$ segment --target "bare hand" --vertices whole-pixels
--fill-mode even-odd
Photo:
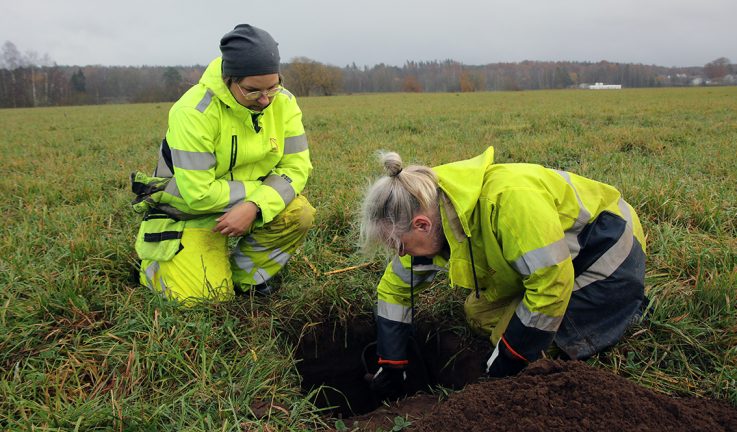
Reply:
[[[232,237],[241,236],[249,229],[257,217],[259,209],[254,202],[248,202],[240,203],[215,220],[219,223],[211,230]]]

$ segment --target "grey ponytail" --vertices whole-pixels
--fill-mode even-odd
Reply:
[[[369,187],[362,205],[362,220],[360,234],[360,243],[365,252],[371,252],[380,247],[388,247],[395,250],[399,249],[401,242],[398,237],[410,231],[412,218],[419,213],[433,214],[437,213],[437,178],[435,174],[428,166],[412,165],[405,168],[400,156],[394,152],[381,152],[379,155],[386,174]]]

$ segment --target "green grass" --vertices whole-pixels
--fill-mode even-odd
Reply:
[[[512,93],[360,95],[301,99],[315,170],[305,193],[318,210],[316,225],[282,277],[282,289],[274,299],[178,309],[135,284],[129,275],[135,262],[133,243],[139,220],[130,208],[129,171],[153,169],[160,139],[165,131],[168,104],[157,104],[0,110],[2,236],[0,240],[0,430],[316,430],[327,425],[300,390],[293,351],[300,336],[322,321],[343,321],[371,313],[375,286],[383,269],[382,258],[366,259],[356,251],[356,217],[363,191],[381,171],[374,154],[380,149],[399,151],[406,161],[434,165],[473,156],[493,144],[497,162],[532,162],[568,170],[615,185],[640,214],[648,239],[647,289],[655,304],[652,318],[610,351],[589,361],[663,393],[727,399],[737,407],[737,148],[737,87],[654,90],[516,92]],[[462,294],[438,284],[420,297],[421,316],[448,318],[462,328]],[[265,401],[272,409],[260,420],[252,408]],[[325,275],[329,271],[362,264],[360,269]]]

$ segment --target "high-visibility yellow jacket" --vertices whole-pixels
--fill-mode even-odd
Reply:
[[[524,295],[514,317],[522,326],[510,325],[505,336],[518,352],[532,360],[549,345],[564,316],[572,291],[592,282],[590,275],[574,269],[574,259],[580,258],[590,264],[588,254],[600,256],[600,247],[584,249],[578,236],[604,213],[619,222],[614,223],[622,241],[609,248],[617,239],[607,239],[608,257],[597,264],[600,275],[609,275],[623,262],[636,242],[644,249],[644,235],[634,212],[614,187],[567,172],[558,171],[531,164],[493,164],[493,147],[477,157],[432,168],[439,178],[441,219],[444,233],[450,247],[449,261],[440,256],[429,259],[416,258],[410,272],[411,256],[395,257],[388,265],[378,287],[377,321],[379,362],[402,364],[406,359],[406,339],[411,321],[410,280],[414,286],[414,294],[428,285],[437,271],[448,271],[450,285],[476,290],[491,302]]]
[[[268,223],[290,203],[304,188],[312,169],[306,135],[301,120],[301,111],[294,96],[285,89],[275,96],[269,106],[261,112],[252,111],[238,103],[228,89],[221,76],[221,58],[217,58],[208,66],[199,83],[186,92],[172,107],[169,113],[169,127],[160,151],[159,162],[155,173],[156,177],[173,177],[158,198],[157,207],[171,214],[201,215],[223,212],[244,201],[253,201],[261,209],[261,219],[257,224]]]

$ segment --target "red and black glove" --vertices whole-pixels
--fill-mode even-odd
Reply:
[[[552,342],[555,335],[554,331],[543,330],[530,326],[524,325],[516,313],[511,319],[504,334],[499,341],[492,354],[487,361],[485,371],[490,377],[503,377],[515,375],[525,368],[527,364],[540,358],[541,354]]]
[[[390,398],[398,398],[404,393],[404,384],[406,380],[406,372],[404,368],[389,367],[381,366],[373,376],[369,383],[369,389],[383,399]]]
[[[506,340],[502,336],[491,355],[486,362],[485,372],[490,377],[499,378],[516,375],[527,366],[528,362],[525,358],[513,350],[508,344]]]

